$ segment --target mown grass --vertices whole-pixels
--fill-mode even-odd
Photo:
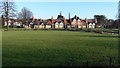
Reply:
[[[5,31],[2,33],[2,37],[3,43],[2,41],[3,57],[3,66],[56,66],[63,65],[61,66],[72,65],[86,65],[86,61],[88,60],[90,65],[109,65],[109,57],[112,57],[112,65],[117,64],[118,50],[118,36],[116,35],[110,35],[100,34],[81,32],[62,31],[53,31],[49,30],[47,31],[43,30],[40,31]]]

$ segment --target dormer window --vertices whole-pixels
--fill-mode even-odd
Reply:
[[[80,18],[79,20],[78,18],[78,22],[81,22]]]
[[[74,19],[73,22],[76,22],[76,19]]]

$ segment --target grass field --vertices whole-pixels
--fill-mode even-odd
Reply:
[[[105,65],[109,65],[109,57],[112,57],[112,64],[117,64],[118,50],[118,37],[119,36],[115,35],[99,34],[83,32],[62,31],[52,31],[48,30],[48,31],[43,30],[39,31],[4,31],[2,34],[2,38],[3,44],[2,42],[3,54],[3,66],[55,66],[64,65],[62,66],[71,65],[85,65],[87,60],[88,60],[89,64],[92,65],[98,65],[102,64]]]

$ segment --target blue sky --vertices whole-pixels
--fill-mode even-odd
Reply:
[[[14,3],[16,4],[16,9],[17,7],[18,11],[21,11],[22,8],[25,7],[29,8],[33,13],[35,18],[39,18],[46,19],[51,18],[52,15],[54,18],[57,18],[57,16],[60,12],[61,10],[63,17],[64,15],[67,19],[68,18],[68,14],[69,12],[71,13],[71,17],[75,16],[73,15],[77,15],[82,18],[83,18],[83,19],[87,17],[88,18],[93,18],[95,14],[96,16],[97,14],[101,15],[105,15],[107,18],[111,19],[115,19],[117,14],[118,2],[18,2]]]

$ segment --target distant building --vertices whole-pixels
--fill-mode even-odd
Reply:
[[[13,23],[12,20],[9,20],[9,27],[10,25],[17,26],[24,26],[22,27],[30,29],[32,28],[39,29],[37,28],[41,29],[45,29],[43,28],[48,29],[59,29],[74,28],[80,29],[85,28],[96,28],[96,19],[90,19],[84,18],[86,19],[81,19],[79,16],[75,15],[75,16],[71,18],[70,16],[70,12],[68,16],[70,18],[68,19],[67,19],[63,16],[61,12],[60,13],[57,17],[58,18],[54,19],[53,18],[52,16],[51,19],[35,19],[34,17],[29,20],[25,23],[25,22],[22,21],[24,20],[17,21],[16,19]],[[7,24],[5,21],[4,26],[7,26]]]
[[[60,15],[58,15],[57,19],[53,19],[53,17],[50,18],[52,19],[43,20],[40,22],[39,27],[40,28],[46,28],[51,29],[49,28],[57,29],[62,28],[66,28],[66,21],[65,17],[61,15],[61,12]]]
[[[8,26],[11,26],[12,24],[12,20],[9,19],[8,22]],[[7,22],[5,20],[4,25],[5,26],[7,26]]]
[[[74,17],[69,19],[70,21],[69,20],[71,28],[81,28],[79,29],[84,28],[95,28],[95,19],[86,19],[88,18],[82,19],[76,15]]]

